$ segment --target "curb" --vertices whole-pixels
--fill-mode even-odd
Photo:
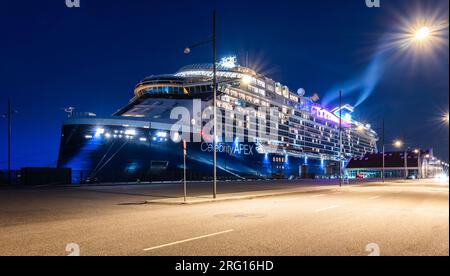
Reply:
[[[176,201],[169,201],[165,199],[161,200],[149,200],[145,201],[145,204],[152,205],[170,205],[174,206],[179,205],[193,205],[211,203],[215,203],[229,201],[248,200],[260,198],[264,198],[281,196],[288,195],[308,193],[317,192],[324,192],[333,191],[337,189],[336,187],[331,188],[317,189],[313,190],[295,191],[274,193],[270,193],[257,195],[253,195],[233,196],[214,199],[201,199],[183,202],[183,198],[177,198]],[[350,187],[349,185],[345,187]]]

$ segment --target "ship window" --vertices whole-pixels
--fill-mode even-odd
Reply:
[[[257,81],[257,85],[261,87],[264,87],[265,89],[266,86],[264,81],[258,79]]]
[[[167,161],[151,161],[151,168],[154,169],[167,169],[169,162]]]

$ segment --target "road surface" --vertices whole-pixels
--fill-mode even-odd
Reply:
[[[181,195],[180,185],[158,186],[131,186],[63,188],[0,189],[0,255],[68,255],[66,248],[69,243],[79,245],[80,255],[204,256],[262,256],[347,255],[366,256],[370,253],[384,255],[449,255],[449,183],[435,180],[418,180],[386,183],[371,183],[319,190],[309,190],[309,186],[317,183],[274,182],[262,185],[253,183],[221,184],[222,192],[265,191],[279,190],[288,191],[294,186],[305,185],[305,192],[271,197],[190,205],[173,205],[141,204],[144,200]],[[208,183],[190,188],[196,195],[205,196],[211,191]]]

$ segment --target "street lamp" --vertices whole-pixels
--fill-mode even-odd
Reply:
[[[11,151],[12,123],[12,115],[18,113],[16,110],[14,110],[10,99],[8,97],[8,104],[7,113],[2,116],[7,119],[8,123],[8,184],[10,185],[12,184],[12,180],[11,161]]]
[[[425,40],[429,37],[431,32],[429,28],[425,26],[424,26],[417,31],[415,35],[415,39],[420,41],[421,40]]]
[[[408,155],[407,148],[405,145],[404,154],[404,161],[405,175],[405,179],[409,178],[408,177]],[[404,142],[400,140],[396,140],[395,142],[394,140],[394,146],[397,148],[402,148],[404,144]]]
[[[414,153],[417,154],[418,158],[418,177],[419,179],[423,178],[422,166],[421,157],[421,151],[420,149],[416,149],[415,148]]]
[[[202,46],[206,44],[212,44],[213,62],[212,61],[213,71],[213,139],[213,198],[216,199],[217,197],[217,139],[216,135],[217,131],[217,74],[217,54],[216,19],[216,10],[213,10],[213,34],[212,39],[209,39],[186,48],[185,47],[184,54],[190,54],[191,50],[194,48]]]
[[[442,117],[442,121],[446,124],[449,125],[449,112],[445,113]]]
[[[429,162],[431,157],[430,154],[426,154],[425,156],[426,160],[426,169],[425,178],[428,178],[429,174],[429,170],[430,162]]]
[[[342,125],[342,90],[340,90],[339,93],[339,186],[342,187],[342,170],[343,172],[342,159],[343,142]]]
[[[397,148],[401,148],[403,146],[403,142],[401,140],[398,140],[394,141],[394,146]]]

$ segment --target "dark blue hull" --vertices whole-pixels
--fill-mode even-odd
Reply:
[[[115,126],[102,126],[106,131],[110,131],[109,137],[105,136],[104,132],[100,135],[95,135],[95,125],[64,125],[58,163],[58,167],[73,169],[73,183],[92,182],[128,182],[179,181],[183,179],[183,143],[175,143],[166,137],[156,137],[157,130],[145,129],[134,129],[137,133],[131,138],[127,138],[122,129]],[[337,173],[337,163],[314,159],[300,158],[284,155],[259,153],[255,143],[219,143],[217,149],[217,170],[219,179],[260,179],[283,178],[311,178],[325,176],[331,176]],[[213,145],[208,143],[187,143],[186,167],[188,180],[208,180],[213,178]]]

